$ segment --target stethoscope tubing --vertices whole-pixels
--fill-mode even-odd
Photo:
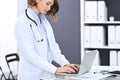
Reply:
[[[43,37],[40,30],[39,29],[38,25],[37,24],[33,19],[29,17],[27,13],[27,9],[26,8],[25,13],[26,15],[29,20],[33,22],[36,26],[39,33],[42,38],[41,40],[37,40],[37,37],[36,39],[35,34],[33,30],[32,24],[30,22],[30,27],[34,37],[37,42],[42,42],[43,41]]]

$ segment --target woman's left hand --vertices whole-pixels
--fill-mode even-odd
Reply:
[[[75,70],[75,72],[78,72],[80,68],[81,67],[77,64],[67,64],[63,66],[69,67]]]

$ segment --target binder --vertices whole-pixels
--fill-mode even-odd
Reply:
[[[120,66],[120,51],[118,51],[118,66]]]
[[[85,21],[88,22],[92,22],[97,21],[97,1],[85,1]]]
[[[92,41],[90,43],[91,47],[95,47],[98,46],[97,43],[97,36],[96,38],[97,34],[96,35],[97,31],[97,26],[92,26],[90,27],[91,29],[90,41]]]
[[[96,45],[100,47],[103,47],[105,44],[105,38],[104,33],[105,35],[104,28],[103,26],[96,26]]]
[[[117,51],[115,50],[111,50],[110,53],[110,66],[117,66],[118,65],[118,61],[116,60],[118,60]]]
[[[107,21],[107,8],[105,2],[106,1],[98,1],[98,21],[101,21],[99,22],[103,21]]]
[[[108,28],[108,46],[111,47],[115,47],[116,45],[115,46],[116,42],[116,30],[115,32],[116,29],[114,25],[109,25]]]
[[[84,32],[85,36],[84,43],[85,41],[85,47],[89,47],[90,45],[90,26],[84,26],[85,30]]]
[[[117,25],[116,28],[116,47],[120,47],[120,25]]]

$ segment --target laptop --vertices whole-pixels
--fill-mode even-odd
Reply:
[[[80,64],[80,69],[78,73],[76,74],[79,75],[86,73],[90,71],[93,65],[95,58],[96,54],[98,54],[98,50],[92,50],[92,51],[84,53],[84,55],[81,65]],[[58,73],[56,74],[65,75],[69,75],[67,76],[71,75],[69,76],[74,75],[77,75],[75,74],[62,73]]]
[[[80,71],[78,73],[79,75],[82,74],[86,73],[90,71],[93,65],[96,55],[97,53],[98,55],[98,50],[92,50],[92,51],[84,53],[83,61],[82,62],[80,66]]]

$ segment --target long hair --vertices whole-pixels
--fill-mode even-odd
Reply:
[[[50,10],[47,12],[48,13],[46,14],[51,16],[53,20],[57,19],[57,15],[56,15],[59,10],[59,7],[58,0],[54,0],[54,3]],[[28,0],[28,6],[35,7],[33,6],[37,6],[36,0]]]

